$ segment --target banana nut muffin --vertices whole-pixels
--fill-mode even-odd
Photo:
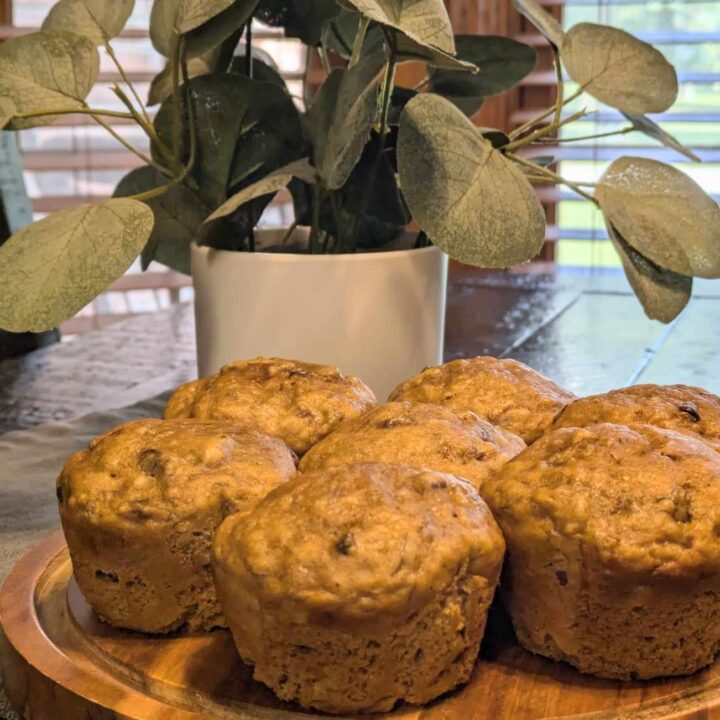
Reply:
[[[371,390],[359,378],[343,375],[336,367],[275,358],[258,358],[253,360],[237,361],[224,366],[218,374],[182,385],[169,400],[165,412],[165,418],[184,417],[231,420],[237,427],[256,429],[281,438],[292,450],[301,455],[345,420],[355,417],[376,404],[376,400]]]
[[[555,420],[554,427],[582,427],[598,423],[612,423],[625,425],[646,424],[694,435],[720,451],[720,398],[700,388],[683,385],[664,385],[644,384],[618,389],[607,393],[579,399],[567,406]]]
[[[225,624],[217,603],[210,567],[210,550],[215,530],[225,515],[254,506],[266,493],[296,474],[294,455],[279,439],[253,431],[239,431],[228,422],[148,419],[128,423],[97,437],[85,450],[70,457],[57,481],[60,514],[78,586],[99,616],[112,625],[147,632],[165,633],[185,626],[192,631]]]
[[[468,680],[473,668],[504,555],[504,540],[489,510],[468,482],[445,473],[373,462],[301,475],[268,495],[252,512],[228,518],[219,528],[213,547],[213,567],[220,601],[243,660],[254,665],[254,677],[272,688],[280,698],[331,713],[389,711],[399,700],[423,704]]]
[[[424,467],[457,475],[471,482],[480,491],[484,480],[525,448],[525,444],[520,438],[485,421],[472,412],[423,403],[394,402],[376,407],[359,417],[346,422],[310,450],[303,458],[300,465],[301,471],[325,469],[333,466],[367,462],[399,463],[417,467]]]
[[[552,429],[485,483],[484,492],[508,543],[508,557],[501,592],[521,644],[529,650],[554,659],[567,661],[583,672],[609,678],[630,679],[689,674],[712,662],[720,646],[720,455],[693,437],[644,425],[631,426],[600,424],[586,428]]]
[[[482,356],[474,358],[454,360],[437,367],[428,368],[400,385],[391,394],[389,400],[433,403],[473,411],[493,424],[517,435],[529,444],[535,441],[550,425],[558,414],[575,396],[531,368],[515,360]]]

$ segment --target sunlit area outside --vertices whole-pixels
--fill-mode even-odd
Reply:
[[[568,114],[586,107],[594,112],[581,122],[574,123],[564,129],[560,146],[561,174],[569,179],[591,182],[596,180],[614,157],[627,154],[651,158],[671,163],[688,174],[716,199],[720,198],[720,3],[714,0],[697,2],[693,0],[636,2],[625,0],[596,1],[592,0],[571,0],[564,5],[564,25],[567,29],[580,22],[595,22],[609,24],[632,33],[656,46],[677,69],[680,85],[679,101],[661,118],[662,127],[695,152],[703,162],[699,164],[687,160],[672,149],[662,147],[658,142],[637,132],[604,138],[600,141],[582,141],[572,142],[572,138],[611,132],[627,127],[630,123],[619,113],[597,103],[588,95],[568,105]],[[621,272],[619,259],[608,240],[601,214],[591,203],[568,192],[559,203],[556,261],[563,268],[590,268],[599,272]],[[576,87],[568,83],[567,94],[571,94]]]

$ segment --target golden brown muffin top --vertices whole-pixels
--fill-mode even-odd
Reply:
[[[427,368],[419,374],[398,386],[390,395],[390,401],[404,401],[434,403],[474,412],[494,424],[519,436],[527,443],[532,443],[542,434],[566,404],[575,399],[574,395],[534,370],[515,360],[481,356],[475,358],[454,360],[437,367]]]
[[[312,448],[304,457],[300,465],[301,471],[319,470],[334,466],[366,462],[398,463],[416,467],[425,467],[463,477],[479,490],[487,477],[501,468],[506,462],[524,449],[526,445],[520,438],[485,421],[472,412],[423,403],[394,402],[379,406],[356,418],[346,422]]]
[[[460,573],[483,577],[495,584],[504,554],[504,540],[486,504],[468,482],[448,474],[398,465],[367,463],[304,474],[269,494],[252,512],[227,518],[217,532],[213,552],[214,567],[267,608],[291,621],[360,631],[395,625],[438,596]]]
[[[238,427],[256,429],[281,438],[298,454],[302,454],[345,420],[355,417],[376,404],[376,400],[371,390],[358,378],[343,375],[338,369],[329,366],[275,358],[258,358],[253,360],[233,362],[225,366],[217,374],[181,386],[170,399],[164,414],[165,418],[184,417],[231,420]]]
[[[296,474],[295,457],[280,439],[254,431],[241,431],[224,421],[169,420],[147,419],[124,424],[92,440],[87,449],[71,455],[56,483],[62,513],[80,514],[93,524],[124,522],[132,524],[169,523],[219,508],[226,514],[252,506],[268,492]]]
[[[691,577],[720,572],[720,456],[704,443],[690,436],[645,425],[631,426],[600,424],[584,428],[562,428],[551,430],[486,482],[483,492],[505,534],[511,552],[531,553],[540,546],[566,545],[570,539],[585,558],[596,558],[602,566],[620,576],[641,576],[638,581],[677,577]]]
[[[694,435],[701,438],[720,452],[720,398],[700,388],[682,385],[664,385],[644,384],[618,389],[607,393],[579,399],[567,406],[556,419],[553,427],[582,427],[598,423],[611,423],[627,425],[646,424]]]

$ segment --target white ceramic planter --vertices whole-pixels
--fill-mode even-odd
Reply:
[[[199,376],[209,375],[231,360],[261,356],[276,356],[331,364],[364,380],[382,401],[401,380],[442,361],[447,271],[447,257],[436,248],[337,255],[232,252],[192,246],[192,258]]]

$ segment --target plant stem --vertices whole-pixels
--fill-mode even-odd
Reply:
[[[515,138],[539,124],[544,120],[554,114],[555,110],[555,105],[553,107],[534,118],[528,121],[509,133],[509,138],[514,139]],[[584,92],[584,88],[582,87],[563,101],[563,107],[579,97]]]
[[[303,103],[306,109],[309,105],[309,79],[313,56],[313,47],[309,45],[306,47],[305,62],[305,66],[303,74],[302,85]]]
[[[422,79],[422,80],[412,87],[412,90],[416,91],[420,91],[420,90],[431,82],[431,78],[428,76]]]
[[[253,57],[252,34],[252,15],[248,20],[245,29],[245,69],[247,77],[251,79],[253,78]]]
[[[519,164],[533,170],[534,174],[545,176],[554,180],[559,184],[563,184],[572,189],[580,195],[591,201],[596,205],[599,205],[594,196],[586,192],[582,189],[581,184],[570,181],[564,178],[550,170],[534,163],[520,156],[510,153],[506,156]]]
[[[128,150],[142,160],[147,164],[156,168],[163,174],[167,176],[172,176],[172,173],[166,168],[156,163],[149,157],[136,148],[118,133],[108,124],[98,116],[92,116],[94,120],[122,145]]]
[[[172,125],[172,149],[174,157],[179,158],[182,138],[182,130],[181,126],[182,118],[182,111],[180,95],[180,69],[184,40],[181,35],[176,41],[173,48],[172,66],[173,86],[172,94],[173,100]]]
[[[60,110],[48,110],[19,113],[14,113],[13,118],[26,119],[40,117],[46,117],[58,115],[79,114],[83,114],[130,119],[135,119],[133,115],[129,113],[123,112],[100,109],[96,109],[85,107],[80,108]]]
[[[253,20],[252,15],[248,18],[245,30],[245,68],[247,77],[252,80],[253,78],[253,57],[252,34],[252,22]],[[246,218],[248,230],[248,247],[250,252],[255,252],[256,246],[254,228],[254,221],[252,209],[252,204],[248,204],[246,211]]]
[[[502,148],[503,151],[508,152],[523,147],[532,143],[543,137],[553,133],[562,127],[586,115],[588,111],[584,109],[558,122],[553,122],[543,127],[528,135],[513,141]]]
[[[280,247],[284,247],[286,243],[287,243],[298,226],[298,222],[296,218],[292,223],[283,237],[280,243]]]
[[[112,60],[126,85],[135,99],[145,120],[149,124],[153,123],[146,109],[135,88],[118,59],[108,39],[106,39],[104,44],[106,51]]]
[[[551,43],[557,84],[557,94],[555,106],[554,123],[558,125],[561,120],[562,108],[564,104],[564,82],[560,57],[558,49],[555,45]]]
[[[318,250],[319,227],[322,198],[323,191],[319,183],[312,185],[312,221],[309,239],[309,249],[311,254],[317,254]]]
[[[559,143],[575,142],[579,141],[590,140],[614,136],[627,134],[636,130],[632,125],[621,129],[598,134],[567,138],[549,138],[540,140],[539,142],[545,142],[554,144]]]
[[[360,59],[364,42],[370,21],[370,19],[363,16],[361,16],[357,33],[354,41],[351,58],[348,67],[352,67],[357,64]]]
[[[324,69],[327,75],[330,75],[333,69],[326,51],[324,47],[320,46],[318,49],[318,53],[320,57]]]

